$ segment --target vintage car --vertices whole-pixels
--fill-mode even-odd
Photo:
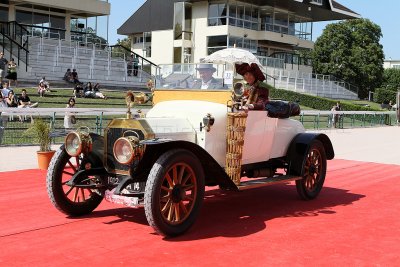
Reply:
[[[105,199],[109,201],[134,207],[143,207],[148,222],[160,235],[171,236],[180,235],[189,229],[194,223],[202,205],[206,186],[219,186],[220,190],[236,191],[278,183],[295,181],[298,194],[305,200],[314,199],[320,192],[324,182],[328,160],[334,158],[334,151],[330,140],[325,134],[306,132],[300,121],[276,116],[268,116],[270,111],[251,111],[245,112],[241,109],[243,86],[240,82],[233,86],[232,79],[227,79],[233,72],[225,70],[225,66],[214,66],[222,88],[207,89],[191,88],[197,81],[198,75],[195,66],[170,66],[158,75],[153,97],[154,106],[143,117],[131,112],[129,107],[136,99],[127,97],[128,109],[126,117],[112,120],[105,129],[103,136],[82,129],[71,132],[66,136],[65,142],[58,150],[52,159],[47,175],[47,191],[54,206],[63,213],[73,216],[85,215],[91,212]]]

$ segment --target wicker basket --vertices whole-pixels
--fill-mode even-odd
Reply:
[[[242,155],[244,142],[244,138],[246,126],[247,113],[242,112],[232,113],[228,113],[227,120],[227,152],[225,170],[229,176],[236,185],[240,184],[241,173]]]

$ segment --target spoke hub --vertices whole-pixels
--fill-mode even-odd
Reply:
[[[177,203],[183,200],[185,196],[185,191],[182,186],[183,185],[178,184],[177,186],[176,184],[172,190],[171,195],[171,200],[175,203]]]

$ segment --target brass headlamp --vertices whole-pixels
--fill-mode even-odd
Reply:
[[[89,131],[90,131],[88,127],[82,127],[77,130],[78,131],[73,131],[68,134],[65,139],[65,149],[68,155],[72,156],[70,157],[75,157],[81,154],[81,153],[86,154],[90,153],[92,150],[92,143],[93,145],[92,139],[89,133]],[[87,131],[83,130],[87,128]]]

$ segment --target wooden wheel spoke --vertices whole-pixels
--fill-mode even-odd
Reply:
[[[85,201],[86,200],[85,193],[83,188],[80,189],[81,193],[82,201]]]
[[[190,195],[186,195],[183,199],[183,200],[188,201],[192,201],[195,199]]]
[[[186,191],[188,191],[194,189],[194,184],[190,184],[185,186],[182,188]]]
[[[192,177],[192,173],[190,172],[188,172],[185,177],[182,181],[182,183],[180,184],[185,185],[186,184],[190,177],[191,178]]]
[[[76,188],[75,189],[73,200],[75,202],[77,202],[77,198],[79,202],[79,199],[78,194],[79,190],[80,189]]]
[[[175,217],[175,221],[180,221],[180,207],[178,206],[181,206],[177,203],[174,203]]]
[[[177,167],[175,164],[172,169],[172,176],[174,185],[178,184],[178,176]]]
[[[174,220],[173,219],[174,207],[174,203],[171,202],[171,206],[170,204],[168,211],[168,215],[167,219],[170,221]]]
[[[178,183],[181,184],[182,184],[182,180],[184,173],[186,169],[185,166],[181,166],[180,171],[179,169],[178,179]]]
[[[160,198],[160,202],[165,203],[167,203],[170,199],[170,194],[168,194]]]
[[[173,190],[171,188],[167,188],[166,186],[161,186],[161,190],[165,191],[169,193]]]
[[[70,160],[67,161],[69,162],[67,162],[70,167],[72,168],[74,172],[77,172],[77,170],[75,166],[74,166]]]
[[[179,203],[180,208],[182,209],[183,215],[183,216],[187,216],[185,215],[189,212],[188,211],[185,205],[181,200]]]
[[[68,175],[73,176],[74,174],[75,173],[68,172],[64,170],[63,169],[63,173]]]
[[[166,179],[168,183],[170,188],[173,188],[174,184],[169,174],[168,173],[165,175],[165,179]]]
[[[168,199],[166,203],[162,209],[161,208],[162,213],[164,213],[168,211],[172,203],[171,199]]]
[[[69,189],[65,194],[65,196],[68,196],[70,192],[74,189],[74,187],[70,187]],[[65,183],[66,183],[66,182],[65,181]]]

